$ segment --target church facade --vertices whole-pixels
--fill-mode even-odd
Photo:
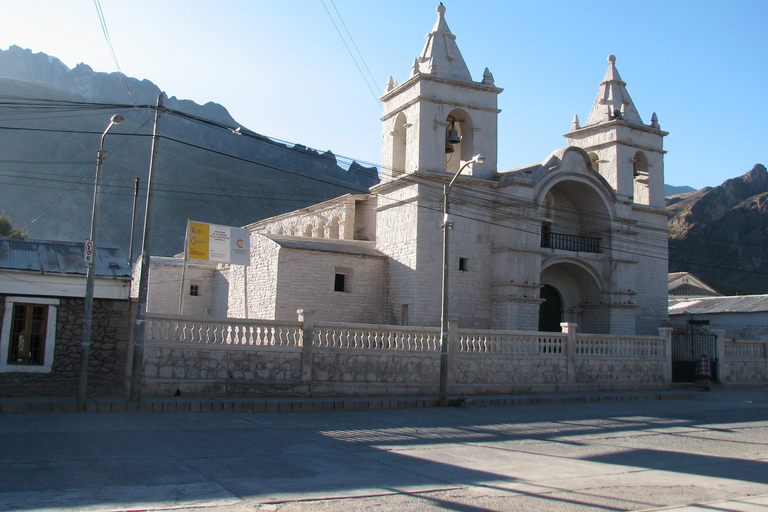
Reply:
[[[390,79],[383,97],[381,182],[367,194],[349,195],[251,224],[251,266],[224,269],[228,279],[228,317],[295,320],[297,308],[314,311],[316,320],[384,324],[436,326],[440,323],[443,274],[443,228],[451,231],[447,259],[450,314],[463,327],[494,330],[559,331],[561,322],[575,322],[580,332],[655,335],[667,319],[667,218],[664,202],[664,136],[655,114],[644,124],[619,74],[612,55],[586,123],[574,117],[565,147],[552,152],[540,163],[512,169],[502,169],[497,161],[497,98],[501,91],[487,67],[480,81],[474,81],[445,19],[445,7],[439,6],[437,20],[407,78],[401,84]],[[444,215],[446,196],[450,199],[449,215]]]

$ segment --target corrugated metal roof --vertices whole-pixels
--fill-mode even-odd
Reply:
[[[317,251],[329,252],[386,258],[387,256],[374,248],[375,242],[354,240],[327,239],[310,237],[266,234],[261,234],[284,248]]]
[[[669,299],[669,315],[690,314],[744,313],[768,312],[768,295],[747,295],[745,296],[731,296],[692,298],[690,299]]]
[[[722,296],[722,295],[712,290],[707,289],[691,284],[686,283],[668,290],[668,294],[671,296],[685,297],[712,296]]]
[[[84,263],[84,242],[74,242],[20,239],[0,237],[0,269],[25,271],[50,274],[86,275],[86,270]],[[120,247],[116,245],[98,244],[96,251],[96,258],[95,275],[103,277],[131,277],[131,268]]]

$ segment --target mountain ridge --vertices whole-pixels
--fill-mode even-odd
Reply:
[[[0,184],[0,207],[33,238],[82,241],[88,236],[93,189],[93,175],[100,136],[113,114],[121,114],[126,121],[112,128],[104,141],[105,153],[99,243],[118,243],[128,253],[134,179],[140,178],[139,214],[135,234],[139,245],[154,114],[149,108],[134,109],[117,73],[99,73],[82,63],[69,70],[59,59],[14,46],[0,53],[0,95],[5,99],[0,114]],[[221,104],[210,102],[203,105],[171,96],[163,104],[170,112],[163,115],[158,155],[157,190],[152,254],[169,256],[182,251],[186,218],[226,225],[240,226],[348,193],[364,193],[378,181],[377,170],[352,162],[347,169],[340,166],[334,153],[316,151],[301,145],[281,144],[242,127],[243,136],[233,135],[232,127],[241,127]],[[140,105],[154,106],[161,89],[150,81],[126,77],[134,100]]]
[[[673,196],[667,198],[667,209],[672,214],[669,220],[669,272],[684,271],[693,273],[724,294],[759,294],[768,293],[768,172],[763,164],[756,164],[751,170],[741,176],[729,179],[719,186]]]

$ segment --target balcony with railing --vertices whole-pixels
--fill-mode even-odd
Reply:
[[[541,236],[541,247],[579,252],[598,253],[602,252],[600,243],[602,242],[600,238],[551,232],[543,229]]]

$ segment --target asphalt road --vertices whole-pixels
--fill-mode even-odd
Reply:
[[[250,413],[42,413],[0,414],[0,511],[100,511],[181,509],[211,512],[340,510],[567,511],[667,510],[768,512],[768,393],[761,389],[717,389],[688,400],[605,402],[587,404],[361,411]]]

